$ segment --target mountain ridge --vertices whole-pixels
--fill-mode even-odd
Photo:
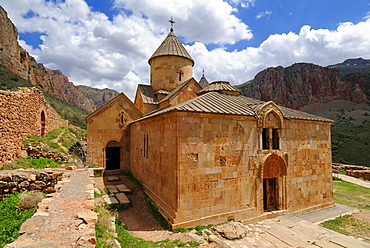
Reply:
[[[258,73],[254,78],[252,82],[248,87],[248,91],[243,92],[244,95],[261,100],[267,101],[271,100],[278,104],[295,109],[299,109],[306,105],[319,102],[323,103],[335,100],[347,100],[354,103],[368,103],[370,99],[370,94],[364,94],[368,92],[366,82],[353,80],[344,81],[338,69],[325,67],[309,63],[297,63],[285,68],[281,66],[268,68]]]
[[[94,90],[95,94],[95,98],[99,98],[97,106],[95,103],[97,99],[89,99],[84,93],[86,91],[81,91],[79,87],[74,85],[60,70],[52,70],[37,62],[35,58],[30,55],[27,51],[20,46],[17,39],[18,37],[18,32],[16,27],[9,18],[5,10],[0,5],[0,63],[11,71],[43,91],[66,102],[74,105],[89,112],[93,111],[105,101],[109,100],[105,91],[101,91],[103,96],[98,96],[99,91],[98,89]]]

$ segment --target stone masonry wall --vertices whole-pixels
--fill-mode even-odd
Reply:
[[[254,157],[257,152],[258,137],[256,123],[253,117],[235,116],[228,116],[212,114],[197,114],[188,113],[178,117],[179,129],[178,139],[179,149],[179,209],[175,223],[187,226],[204,225],[211,223],[220,223],[230,220],[241,221],[258,215],[257,208],[258,200],[256,184],[258,170]]]
[[[63,178],[63,174],[65,170],[59,170],[55,169],[51,170],[50,169],[38,170],[30,169],[32,170],[26,170],[4,171],[0,171],[0,196],[15,192],[21,192],[32,191],[36,190],[41,191],[45,193],[50,193],[55,192],[54,186]]]
[[[288,212],[307,213],[304,209],[311,209],[321,205],[324,208],[333,204],[332,183],[332,171],[331,164],[332,160],[331,153],[330,128],[330,123],[325,123],[294,120],[289,121],[285,121],[285,127],[283,131],[281,145],[283,151],[287,151],[287,170]]]
[[[178,208],[177,189],[177,161],[176,157],[177,153],[177,118],[169,114],[168,118],[157,117],[148,119],[140,122],[134,123],[130,126],[131,135],[130,144],[131,151],[130,156],[130,170],[138,180],[142,182],[147,194],[151,197],[159,208],[162,214],[173,222],[176,217],[176,209]]]
[[[47,104],[41,91],[35,88],[19,88],[18,91],[0,91],[0,166],[5,163],[14,161],[19,155],[23,147],[22,141],[24,140],[27,135],[40,136],[48,132],[61,126],[68,126],[68,121],[62,119],[52,107],[48,104]],[[44,116],[44,125],[42,125],[42,120]]]

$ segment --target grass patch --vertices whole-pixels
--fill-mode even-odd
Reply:
[[[96,247],[111,247],[113,246],[108,243],[109,240],[114,238],[112,234],[113,230],[111,228],[110,224],[111,220],[110,218],[112,217],[109,211],[103,207],[101,206],[97,206],[94,211],[99,214],[98,217],[98,221],[95,227],[97,243],[96,242]]]
[[[116,229],[118,236],[117,240],[121,245],[123,247],[147,248],[152,247],[164,247],[168,248],[183,247],[196,247],[200,245],[201,244],[195,241],[183,242],[179,240],[175,240],[171,241],[168,239],[156,242],[143,240],[143,239],[132,236],[129,231],[125,228],[123,224],[118,221],[116,227]]]
[[[370,189],[349,182],[343,181],[333,181],[334,191],[334,199],[335,203],[337,203],[353,207],[360,209],[365,212],[370,210]],[[366,220],[357,218],[352,215],[347,215],[339,217],[333,220],[326,221],[321,224],[324,227],[343,234],[345,235],[352,236],[357,238],[362,237],[367,237],[370,232],[370,223]]]
[[[52,148],[64,153],[66,152],[66,149],[72,152],[78,148],[75,146],[82,146],[78,144],[82,137],[86,134],[86,130],[78,127],[60,127],[56,129],[49,132],[43,137],[34,136],[28,135],[26,139],[22,142],[25,147],[31,146],[38,147],[46,151]],[[66,148],[64,149],[58,144],[61,144]]]
[[[34,168],[34,169],[55,168],[61,168],[64,162],[60,161],[56,162],[52,159],[42,158],[33,158],[29,157],[27,158],[19,158],[15,161],[11,163],[5,164],[1,167],[0,166],[0,170],[6,170],[25,169]]]
[[[34,87],[34,85],[33,85],[26,80],[22,78],[16,74],[12,72],[6,67],[4,65],[0,64],[0,80],[1,78],[0,90],[9,90],[13,91],[18,90],[18,87]]]
[[[369,201],[370,203],[370,189],[365,187],[364,187],[344,181],[335,181],[333,182],[334,190],[334,199],[335,203],[337,203],[353,207],[360,209],[368,210],[370,206]]]
[[[191,231],[192,230],[196,230],[196,234],[200,236],[202,236],[202,234],[203,230],[208,229],[210,229],[213,225],[211,224],[207,226],[203,226],[199,225],[192,228],[186,228],[180,227],[172,231],[175,233],[186,233]]]
[[[367,236],[370,232],[370,223],[362,220],[358,219],[351,215],[347,215],[331,220],[322,223],[323,228],[324,227],[343,234],[345,235],[359,237],[363,236]]]
[[[20,236],[18,232],[23,222],[24,222],[34,214],[33,210],[21,210],[16,208],[19,203],[19,196],[24,194],[14,193],[1,201],[0,202],[0,247],[4,247],[7,244],[11,243]]]

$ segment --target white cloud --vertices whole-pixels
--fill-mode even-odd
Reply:
[[[272,13],[272,11],[268,10],[264,10],[266,11],[260,12],[256,15],[256,19],[259,19],[265,16],[270,16]]]
[[[233,5],[239,5],[243,8],[247,8],[252,7],[255,5],[256,0],[229,0],[226,2],[228,2]]]
[[[292,32],[272,35],[257,47],[248,47],[233,51],[228,51],[228,45],[252,38],[252,34],[247,25],[236,16],[236,6],[251,5],[256,1],[240,0],[230,0],[226,2],[219,0],[198,0],[188,1],[166,0],[160,1],[138,0],[115,0],[115,6],[119,13],[110,19],[103,13],[95,12],[82,0],[49,1],[39,0],[19,0],[15,1],[5,1],[2,5],[20,32],[37,32],[44,33],[40,49],[33,49],[23,41],[19,43],[39,61],[52,69],[60,69],[72,82],[100,88],[108,87],[123,92],[133,99],[137,83],[149,83],[149,72],[148,59],[166,36],[170,26],[168,21],[172,15],[175,20],[175,33],[191,43],[185,47],[195,60],[194,77],[200,79],[203,67],[208,81],[226,80],[233,84],[239,84],[251,79],[260,71],[271,66],[287,66],[297,62],[309,62],[321,65],[326,65],[340,62],[346,59],[360,57],[370,59],[370,17],[359,23],[340,23],[336,30],[320,29],[316,30],[307,25],[302,27],[299,33]],[[211,43],[220,44],[214,49],[208,50],[206,45]],[[131,15],[126,15],[122,8],[133,11]],[[24,19],[25,14],[33,12],[34,16]]]
[[[239,84],[251,79],[260,71],[269,67],[280,66],[288,66],[297,62],[304,62],[313,63],[324,66],[344,61],[345,59],[361,57],[370,59],[370,20],[356,24],[350,23],[341,23],[336,30],[320,29],[316,30],[307,25],[302,27],[298,34],[291,32],[287,34],[280,34],[272,35],[267,39],[257,48],[249,47],[243,50],[229,52],[221,48],[209,52],[203,44],[196,43],[188,49],[196,62],[198,66],[195,70],[196,78],[199,79],[201,75],[201,68],[204,68],[206,76],[210,81],[219,80],[227,80],[234,84]]]
[[[370,17],[370,11],[368,12],[367,12],[365,17],[363,18],[365,19],[369,19]],[[370,7],[370,2],[369,5]]]
[[[177,35],[184,36],[187,42],[199,41],[203,43],[228,44],[233,44],[244,39],[252,39],[252,34],[248,26],[232,13],[238,10],[222,0],[190,0],[186,1],[176,0],[164,0],[160,1],[144,0],[115,0],[115,7],[133,10],[134,15],[139,16],[145,15],[157,25],[161,32],[165,32],[169,29],[169,25],[167,21],[172,15],[176,21],[174,29]]]

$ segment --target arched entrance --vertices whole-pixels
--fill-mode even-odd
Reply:
[[[263,203],[264,211],[282,210],[284,208],[285,190],[285,186],[286,166],[284,161],[279,155],[272,154],[267,157],[263,165],[263,169],[262,173],[263,177]]]
[[[41,114],[41,137],[44,137],[45,133],[46,125],[46,120],[45,113],[42,109]]]
[[[120,169],[120,144],[116,141],[110,141],[106,146],[105,150],[106,152],[105,160],[106,162],[106,170],[111,170]]]

